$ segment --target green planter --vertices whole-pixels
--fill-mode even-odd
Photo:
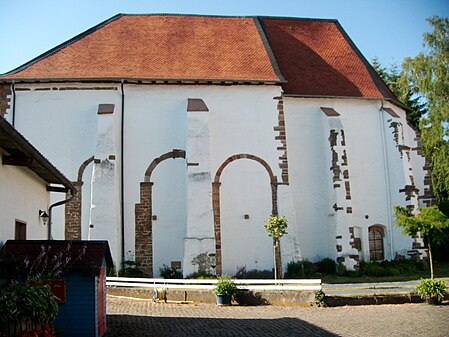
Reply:
[[[217,301],[217,305],[224,306],[230,306],[231,304],[231,302],[232,296],[224,294],[217,294],[216,297]]]

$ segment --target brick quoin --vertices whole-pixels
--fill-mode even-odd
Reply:
[[[0,116],[4,117],[6,114],[6,112],[10,107],[11,100],[9,96],[12,94],[11,86],[8,84],[0,84]]]

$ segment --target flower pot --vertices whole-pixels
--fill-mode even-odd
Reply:
[[[217,294],[216,297],[217,301],[217,305],[226,306],[230,306],[231,304],[231,297],[230,295],[222,294]]]
[[[434,297],[430,296],[426,298],[426,302],[429,304],[433,305],[437,305],[441,304],[442,300],[442,299],[436,296]]]

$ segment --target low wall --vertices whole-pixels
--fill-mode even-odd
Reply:
[[[315,291],[256,291],[240,290],[238,295],[235,296],[236,304],[243,305],[261,305],[310,306],[314,304],[315,300]],[[216,303],[216,298],[212,291],[208,290],[196,290],[168,289],[166,292],[166,299],[170,301],[191,301],[199,303]],[[153,288],[131,288],[107,286],[107,294],[121,296],[140,298],[153,299]]]

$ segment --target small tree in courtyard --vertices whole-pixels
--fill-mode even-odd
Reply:
[[[407,235],[417,235],[419,232],[427,245],[429,254],[429,261],[432,280],[434,277],[434,273],[432,255],[432,246],[435,244],[439,244],[446,241],[449,237],[449,218],[439,210],[437,206],[419,209],[419,213],[414,215],[407,209],[399,206],[395,206],[396,225],[403,228],[403,233]]]
[[[287,234],[287,220],[285,217],[271,216],[267,221],[264,228],[267,233],[269,237],[273,238],[274,262],[274,271],[275,279],[282,278],[282,265],[280,245],[280,238],[286,234]]]

